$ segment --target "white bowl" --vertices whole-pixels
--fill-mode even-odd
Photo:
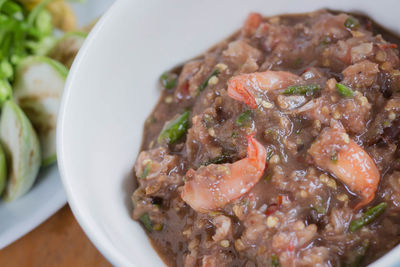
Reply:
[[[69,76],[58,123],[58,157],[62,178],[69,202],[76,217],[88,236],[102,253],[116,266],[163,266],[163,263],[152,248],[143,230],[130,216],[131,211],[130,196],[133,191],[132,170],[141,143],[143,123],[158,100],[157,79],[162,72],[178,64],[199,54],[240,27],[244,19],[250,11],[258,11],[265,15],[311,11],[325,7],[348,11],[361,11],[394,31],[400,23],[400,17],[397,13],[400,8],[400,2],[396,0],[382,2],[382,7],[375,0],[363,1],[334,0],[330,1],[296,1],[284,0],[276,1],[254,0],[210,0],[196,1],[178,0],[160,1],[119,0],[100,21],[81,50]],[[376,266],[392,266],[400,260],[400,246],[379,261]]]

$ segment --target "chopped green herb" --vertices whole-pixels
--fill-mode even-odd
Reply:
[[[325,208],[322,204],[319,204],[315,205],[311,205],[311,209],[313,209],[315,211],[320,214],[326,214],[326,210]]]
[[[337,163],[338,159],[338,155],[336,151],[333,151],[331,155],[331,158],[330,158],[333,163]]]
[[[388,121],[384,121],[382,124],[383,127],[386,128],[390,126],[390,122]]]
[[[272,150],[267,152],[267,156],[266,160],[269,161],[273,155],[273,151]]]
[[[143,171],[140,177],[142,179],[148,178],[147,177],[148,175],[151,167],[151,163],[153,162],[149,161],[151,162],[148,162],[145,166]]]
[[[354,232],[362,227],[367,225],[371,223],[379,217],[385,210],[387,206],[387,202],[382,202],[375,206],[368,209],[362,216],[362,218],[354,220],[350,223],[350,227],[349,228],[351,232]]]
[[[2,106],[8,99],[12,98],[12,88],[8,81],[6,80],[1,80],[0,78],[0,106]]]
[[[248,206],[249,205],[249,201],[247,200],[243,200],[241,203],[242,206]]]
[[[349,87],[343,84],[339,83],[337,83],[336,86],[337,90],[339,94],[345,97],[352,97],[354,95],[354,91]]]
[[[141,221],[145,228],[148,232],[152,232],[153,230],[153,225],[148,214],[149,213],[145,213],[138,219]]]
[[[14,74],[13,68],[11,64],[7,60],[3,60],[0,64],[0,79],[7,79],[11,78]]]
[[[279,267],[281,266],[279,257],[277,255],[273,254],[270,257],[270,266],[275,267]]]
[[[367,240],[365,240],[361,245],[356,247],[348,256],[345,263],[344,262],[344,267],[356,267],[360,266],[361,263],[364,258],[369,247],[369,241]]]
[[[165,143],[170,144],[172,144],[176,142],[186,133],[189,126],[189,122],[190,112],[186,111],[180,115],[174,120],[173,121],[166,124],[160,134],[158,138],[158,143],[161,144]]]
[[[266,174],[263,178],[263,180],[268,182],[269,181],[271,180],[272,176],[271,174]]]
[[[247,110],[245,111],[239,115],[236,121],[236,124],[239,126],[247,126],[249,123],[251,119],[252,114],[251,110]]]
[[[303,85],[289,86],[283,93],[283,94],[290,95],[305,95],[310,96],[314,94],[320,90],[321,89],[319,85],[315,84],[311,84],[309,85]]]
[[[163,224],[158,223],[153,226],[153,230],[158,231],[162,231],[163,229]]]
[[[331,42],[331,38],[328,36],[324,36],[321,42],[322,45],[326,45],[330,43]]]
[[[232,132],[231,136],[232,138],[236,138],[238,135],[238,133],[236,132]]]
[[[176,86],[177,80],[177,74],[169,72],[166,72],[162,74],[160,78],[160,81],[163,87],[168,90],[173,88]]]
[[[360,25],[359,21],[355,17],[349,16],[344,23],[344,26],[349,29],[352,30],[357,30]]]
[[[218,76],[220,72],[218,69],[215,69],[209,77],[200,85],[198,89],[198,93],[202,92],[208,85],[209,80],[214,76]]]
[[[12,1],[7,1],[2,5],[1,10],[3,13],[14,18],[16,20],[20,21],[24,19],[24,16],[22,7],[18,4]]]
[[[203,163],[200,165],[206,166],[212,164],[216,164],[227,163],[231,161],[232,160],[232,156],[227,154],[223,154],[221,155]]]
[[[209,215],[209,216],[213,217],[217,216],[221,214],[221,212],[217,211],[212,211],[208,213]]]
[[[294,66],[298,66],[297,67],[301,65],[302,63],[302,58],[301,57],[297,58],[294,62]]]

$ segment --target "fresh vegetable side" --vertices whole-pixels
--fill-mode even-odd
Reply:
[[[338,12],[322,10],[313,13],[270,17],[266,18],[256,13],[250,14],[240,30],[199,57],[161,75],[160,80],[162,94],[159,102],[145,123],[142,148],[135,163],[137,187],[132,196],[133,218],[139,222],[168,266],[367,266],[400,243],[400,81],[399,38],[378,26],[370,18]]]
[[[1,110],[0,123],[0,140],[4,150],[0,149],[0,192],[8,202],[14,200],[25,194],[33,185],[41,166],[47,166],[53,164],[56,160],[56,142],[55,137],[57,116],[65,81],[68,71],[77,52],[83,43],[87,33],[76,30],[75,16],[67,3],[61,0],[23,0],[19,1],[9,0],[0,0],[0,106]],[[54,32],[55,27],[62,30],[74,31],[57,37]]]

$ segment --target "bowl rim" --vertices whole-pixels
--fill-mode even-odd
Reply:
[[[68,202],[73,214],[87,236],[94,246],[101,252],[104,257],[114,265],[119,266],[130,266],[130,261],[125,256],[107,242],[105,242],[101,236],[97,234],[89,217],[80,211],[79,206],[77,202],[68,179],[67,171],[64,162],[64,148],[62,144],[64,128],[64,123],[66,108],[69,101],[71,88],[70,84],[72,84],[75,76],[83,59],[85,51],[90,47],[97,34],[112,17],[116,16],[116,12],[113,12],[126,0],[115,0],[115,1],[106,12],[99,20],[89,34],[74,61],[67,78],[60,107],[59,116],[57,122],[57,161],[62,182],[67,198]]]

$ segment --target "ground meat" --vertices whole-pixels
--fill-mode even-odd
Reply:
[[[142,148],[135,165],[137,187],[132,197],[134,208],[132,217],[142,223],[156,249],[169,266],[340,266],[367,265],[383,255],[400,242],[400,116],[400,80],[398,39],[365,17],[322,10],[313,13],[263,18],[260,14],[251,13],[239,31],[198,57],[162,76],[165,89],[159,103],[146,122]],[[373,212],[377,212],[371,221],[358,225],[366,211]]]
[[[240,66],[236,73],[236,74],[243,73],[249,73],[257,71],[259,66],[258,67],[257,61],[259,61],[263,54],[257,49],[253,47],[243,40],[237,40],[229,44],[227,49],[222,52],[222,54],[226,59],[230,63],[235,66]]]

